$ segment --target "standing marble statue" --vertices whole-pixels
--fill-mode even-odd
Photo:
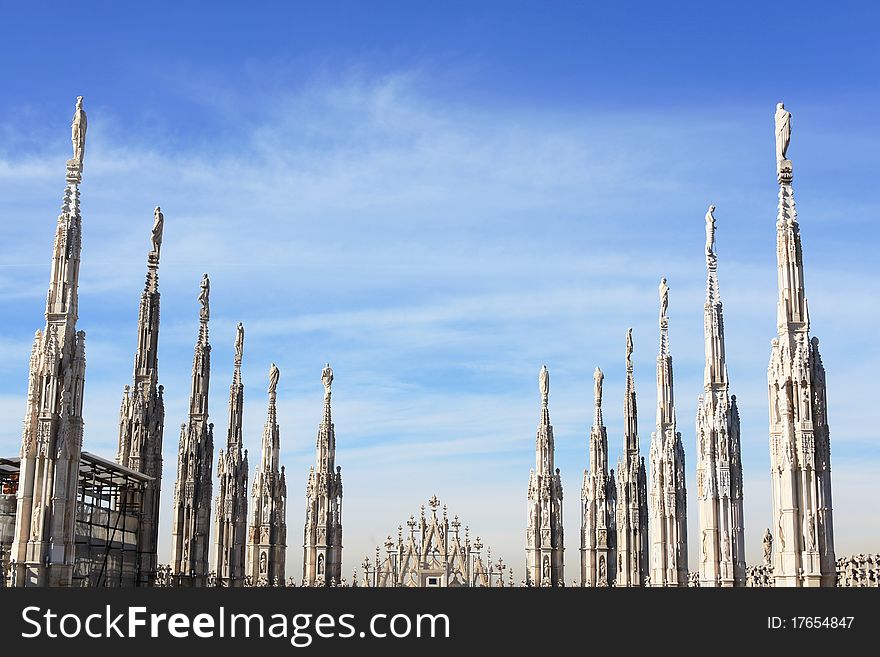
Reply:
[[[330,394],[331,387],[333,380],[333,371],[328,362],[322,370],[322,377],[321,377],[326,393]]]
[[[153,251],[158,257],[162,241],[164,225],[164,216],[159,205],[154,210],[154,222],[151,237]]]
[[[714,253],[715,249],[715,221],[714,212],[717,206],[713,205],[709,205],[708,210],[705,216],[706,226],[706,254],[709,255]]]
[[[763,556],[764,564],[769,566],[771,564],[772,554],[772,550],[773,538],[771,533],[770,528],[766,528],[763,538]]]
[[[602,401],[602,395],[604,375],[602,371],[597,367],[594,372],[594,396],[596,407],[601,409]]]
[[[631,356],[633,352],[632,328],[628,328],[626,336],[626,366],[628,370],[632,368]]]
[[[781,102],[777,104],[775,116],[776,154],[777,163],[782,163],[786,158],[791,136],[791,113],[784,109],[784,104]]]
[[[549,372],[545,364],[541,370],[539,374],[539,386],[541,395],[543,400],[547,400],[549,393]]]
[[[73,160],[82,168],[84,156],[85,142],[87,127],[87,117],[83,107],[83,96],[77,96],[75,113],[73,117],[72,126]]]
[[[234,349],[234,362],[239,365],[242,362],[243,354],[244,332],[243,323],[239,322],[236,328],[236,337]]]
[[[668,307],[668,298],[669,290],[666,278],[662,278],[659,286],[660,308],[660,315],[661,319],[667,317]]]
[[[270,368],[269,379],[269,386],[268,391],[270,395],[275,395],[277,386],[280,376],[280,372],[276,365],[272,363]]]
[[[203,321],[209,320],[210,316],[209,305],[210,283],[207,272],[205,273],[200,283],[200,290],[198,300],[201,304],[200,317]]]

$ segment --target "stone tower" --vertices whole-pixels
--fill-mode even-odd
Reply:
[[[817,338],[809,336],[809,314],[805,292],[801,242],[792,186],[792,163],[786,156],[791,130],[791,115],[780,102],[776,110],[777,174],[779,193],[777,232],[778,292],[777,318],[778,336],[773,339],[768,370],[768,384],[770,415],[770,450],[775,542],[773,569],[776,586],[835,586],[836,569],[834,548],[831,485],[830,442],[827,413],[825,372],[819,352]]]
[[[138,550],[139,560],[137,585],[152,586],[155,581],[158,562],[158,532],[162,468],[162,450],[165,416],[163,394],[164,387],[158,384],[158,341],[160,321],[160,294],[158,288],[158,270],[164,218],[160,208],[155,207],[152,237],[152,247],[147,256],[147,270],[145,287],[141,297],[137,328],[137,346],[134,363],[133,386],[125,386],[121,407],[117,463],[154,478],[145,484],[143,507],[138,537]]]
[[[335,465],[335,432],[331,414],[331,387],[333,379],[333,372],[328,363],[322,371],[322,382],[324,386],[324,400],[322,421],[318,428],[316,446],[316,467],[310,468],[306,494],[306,519],[304,531],[304,563],[303,580],[311,586],[328,585],[341,582],[342,556],[342,485],[341,468]]]
[[[650,580],[651,586],[688,586],[687,523],[687,512],[685,470],[685,457],[680,433],[676,429],[672,359],[669,349],[668,326],[668,288],[665,277],[660,283],[660,343],[657,361],[657,399],[656,430],[652,435],[650,451],[651,476],[650,505],[651,559]]]
[[[240,587],[244,585],[247,535],[247,496],[248,468],[247,451],[242,449],[243,440],[242,423],[244,399],[244,388],[241,376],[241,370],[244,342],[244,326],[239,322],[236,331],[233,380],[230,389],[228,431],[226,451],[220,450],[218,461],[218,489],[216,504],[214,568],[218,583],[222,586]]]
[[[30,360],[26,411],[24,423],[15,527],[10,559],[15,562],[10,574],[13,586],[71,586],[75,556],[74,540],[77,486],[83,430],[82,410],[85,367],[85,332],[75,330],[78,314],[78,281],[80,261],[82,224],[79,201],[87,121],[82,105],[82,97],[78,97],[72,125],[73,157],[67,161],[65,190],[56,229],[45,317],[45,330],[36,332]]]
[[[173,509],[172,542],[172,570],[178,583],[182,586],[202,587],[207,583],[212,492],[213,440],[213,424],[208,423],[208,404],[211,348],[208,338],[209,304],[209,280],[206,273],[202,279],[199,296],[200,308],[200,327],[194,355],[188,423],[181,425],[176,484]]]
[[[624,449],[619,461],[616,475],[617,495],[617,560],[616,586],[644,586],[647,575],[648,533],[647,486],[644,459],[640,457],[640,452],[637,423],[637,407],[631,355],[633,350],[632,329],[627,331],[626,354],[626,382],[624,412],[625,429],[624,434]]]
[[[286,485],[284,467],[279,468],[280,436],[276,407],[276,387],[281,374],[273,362],[270,370],[269,379],[267,420],[263,432],[260,462],[255,473],[252,490],[253,514],[248,534],[248,548],[246,573],[254,584],[284,584],[285,579],[286,543]]]
[[[539,373],[539,385],[541,397],[541,418],[536,437],[536,468],[530,472],[528,495],[528,513],[526,575],[526,584],[532,586],[558,586],[564,581],[563,554],[564,550],[562,512],[562,488],[559,468],[554,468],[554,446],[553,429],[550,423],[548,406],[549,392],[549,372],[544,365]]]
[[[729,383],[725,357],[724,325],[717,273],[717,257],[714,244],[715,225],[714,206],[710,206],[706,216],[707,240],[706,244],[707,288],[704,310],[705,365],[704,374],[704,391],[698,400],[696,423],[697,449],[697,491],[700,526],[700,587],[745,586],[745,565],[743,510],[743,489],[740,438],[740,420],[735,396],[729,396]]]
[[[584,472],[582,495],[581,560],[581,586],[609,586],[615,580],[617,563],[616,552],[616,489],[613,469],[609,474],[607,432],[603,422],[602,409],[602,389],[604,376],[598,366],[594,373],[595,416],[589,438],[589,469]]]

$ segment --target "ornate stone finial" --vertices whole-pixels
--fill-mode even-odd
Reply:
[[[83,107],[83,96],[78,96],[76,102],[76,107],[71,126],[72,136],[73,152],[72,163],[76,165],[80,171],[83,165],[87,124],[87,117]]]
[[[546,407],[548,405],[549,391],[549,372],[545,364],[543,365],[539,375],[539,386],[542,402],[542,406]]]
[[[154,222],[151,235],[152,251],[158,259],[161,247],[164,225],[164,215],[161,210],[160,206],[156,206],[154,210]]]
[[[669,290],[666,278],[662,278],[658,289],[660,300],[660,317],[661,325],[667,317],[668,309],[668,298]]]
[[[432,495],[428,502],[432,509],[436,509],[440,506],[440,502],[439,498],[435,495]]]
[[[202,322],[207,322],[210,317],[209,301],[210,289],[210,281],[207,273],[205,273],[200,283],[200,290],[198,300],[201,304],[200,313],[200,318]]]
[[[594,393],[595,405],[598,410],[602,405],[602,395],[604,375],[599,367],[596,367],[594,374]]]
[[[239,322],[236,328],[236,337],[234,351],[234,361],[236,366],[240,367],[242,362],[244,341],[244,332],[243,323]]]
[[[325,393],[329,395],[331,391],[331,386],[334,378],[332,369],[328,362],[322,370],[322,375],[321,379],[325,389]]]
[[[628,328],[626,336],[626,367],[629,372],[633,369],[631,358],[633,351],[632,328]]]
[[[277,385],[280,377],[280,371],[276,365],[273,362],[270,367],[269,376],[269,384],[268,393],[274,396],[276,392]]]
[[[706,243],[705,248],[707,256],[709,255],[713,255],[715,250],[715,221],[714,212],[717,206],[709,204],[707,212],[705,216]]]

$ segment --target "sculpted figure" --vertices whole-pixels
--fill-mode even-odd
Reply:
[[[776,105],[775,120],[776,152],[776,157],[777,163],[781,163],[786,157],[791,135],[791,113],[784,109],[784,104],[781,102]]]
[[[632,364],[631,357],[633,350],[632,332],[632,328],[629,328],[627,332],[626,339],[626,366],[628,370],[632,370]]]
[[[668,305],[668,299],[669,287],[668,289],[666,278],[662,278],[659,286],[660,306],[660,315],[661,319],[667,317]]]
[[[274,395],[276,393],[276,389],[280,376],[280,372],[276,365],[273,362],[270,367],[269,380],[269,386],[268,391],[270,395]]]
[[[164,224],[164,216],[159,206],[156,206],[154,210],[154,222],[151,235],[152,249],[158,256],[161,247]]]
[[[200,315],[203,320],[207,321],[210,317],[209,306],[210,282],[207,273],[205,273],[200,283],[200,290],[198,300],[201,304]]]
[[[236,328],[236,336],[234,352],[235,363],[240,364],[242,360],[243,353],[244,330],[243,325],[240,321]]]
[[[815,519],[812,510],[808,510],[805,519],[806,530],[805,533],[807,537],[807,550],[816,550],[816,542]]]
[[[87,119],[85,111],[83,109],[83,96],[77,96],[75,113],[73,117],[72,126],[73,158],[81,167],[83,163],[87,123]]]
[[[769,528],[766,528],[763,539],[763,557],[765,565],[769,565],[771,561],[772,551],[772,546],[773,540],[772,535]]]
[[[333,377],[333,372],[328,362],[322,370],[322,382],[324,386],[326,394],[330,392],[334,376]]]
[[[705,225],[706,233],[706,246],[705,246],[707,255],[714,253],[715,245],[715,224],[714,211],[716,207],[715,205],[709,205],[708,210],[705,216],[706,226]]]
[[[545,364],[541,370],[539,374],[539,386],[542,398],[542,400],[546,400],[549,394],[549,373]]]
[[[594,392],[595,402],[597,407],[601,407],[602,403],[602,390],[604,375],[601,370],[597,367],[594,373]]]

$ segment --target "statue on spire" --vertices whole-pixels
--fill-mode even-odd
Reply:
[[[73,154],[73,161],[81,168],[83,164],[87,123],[87,117],[83,107],[83,96],[77,96],[76,107],[71,128],[72,132]]]
[[[333,372],[328,362],[322,370],[322,375],[321,379],[325,389],[325,394],[330,394],[333,378]]]
[[[601,407],[602,401],[602,390],[604,375],[599,367],[597,367],[594,372],[594,393],[595,403],[597,407]]]
[[[714,213],[716,206],[710,204],[707,212],[705,216],[706,226],[706,245],[705,247],[707,256],[708,255],[714,254],[715,248],[715,221]]]
[[[240,365],[242,361],[243,355],[244,332],[243,323],[239,322],[236,328],[236,337],[234,351],[234,360],[236,365]]]
[[[658,291],[659,291],[660,303],[660,317],[661,321],[667,318],[669,289],[667,283],[665,276],[661,280]]]
[[[198,299],[201,305],[200,314],[200,319],[203,321],[208,321],[210,317],[209,305],[210,283],[209,278],[207,273],[205,273],[201,281]]]
[[[280,371],[276,365],[272,363],[270,368],[269,379],[269,384],[268,393],[271,395],[275,395],[277,386],[280,376]]]
[[[160,251],[164,226],[164,216],[159,206],[156,206],[154,210],[154,222],[151,235],[152,247],[153,252],[158,256]]]
[[[549,393],[549,373],[545,364],[541,370],[539,374],[539,385],[540,391],[542,398],[542,402],[546,404],[548,399]]]
[[[626,339],[626,367],[628,371],[631,371],[633,368],[631,357],[633,350],[632,332],[632,328],[629,328],[627,332]]]
[[[787,159],[787,150],[789,146],[791,134],[791,113],[785,109],[783,103],[779,102],[776,107],[775,118],[776,152],[776,158],[778,166],[782,162]]]

